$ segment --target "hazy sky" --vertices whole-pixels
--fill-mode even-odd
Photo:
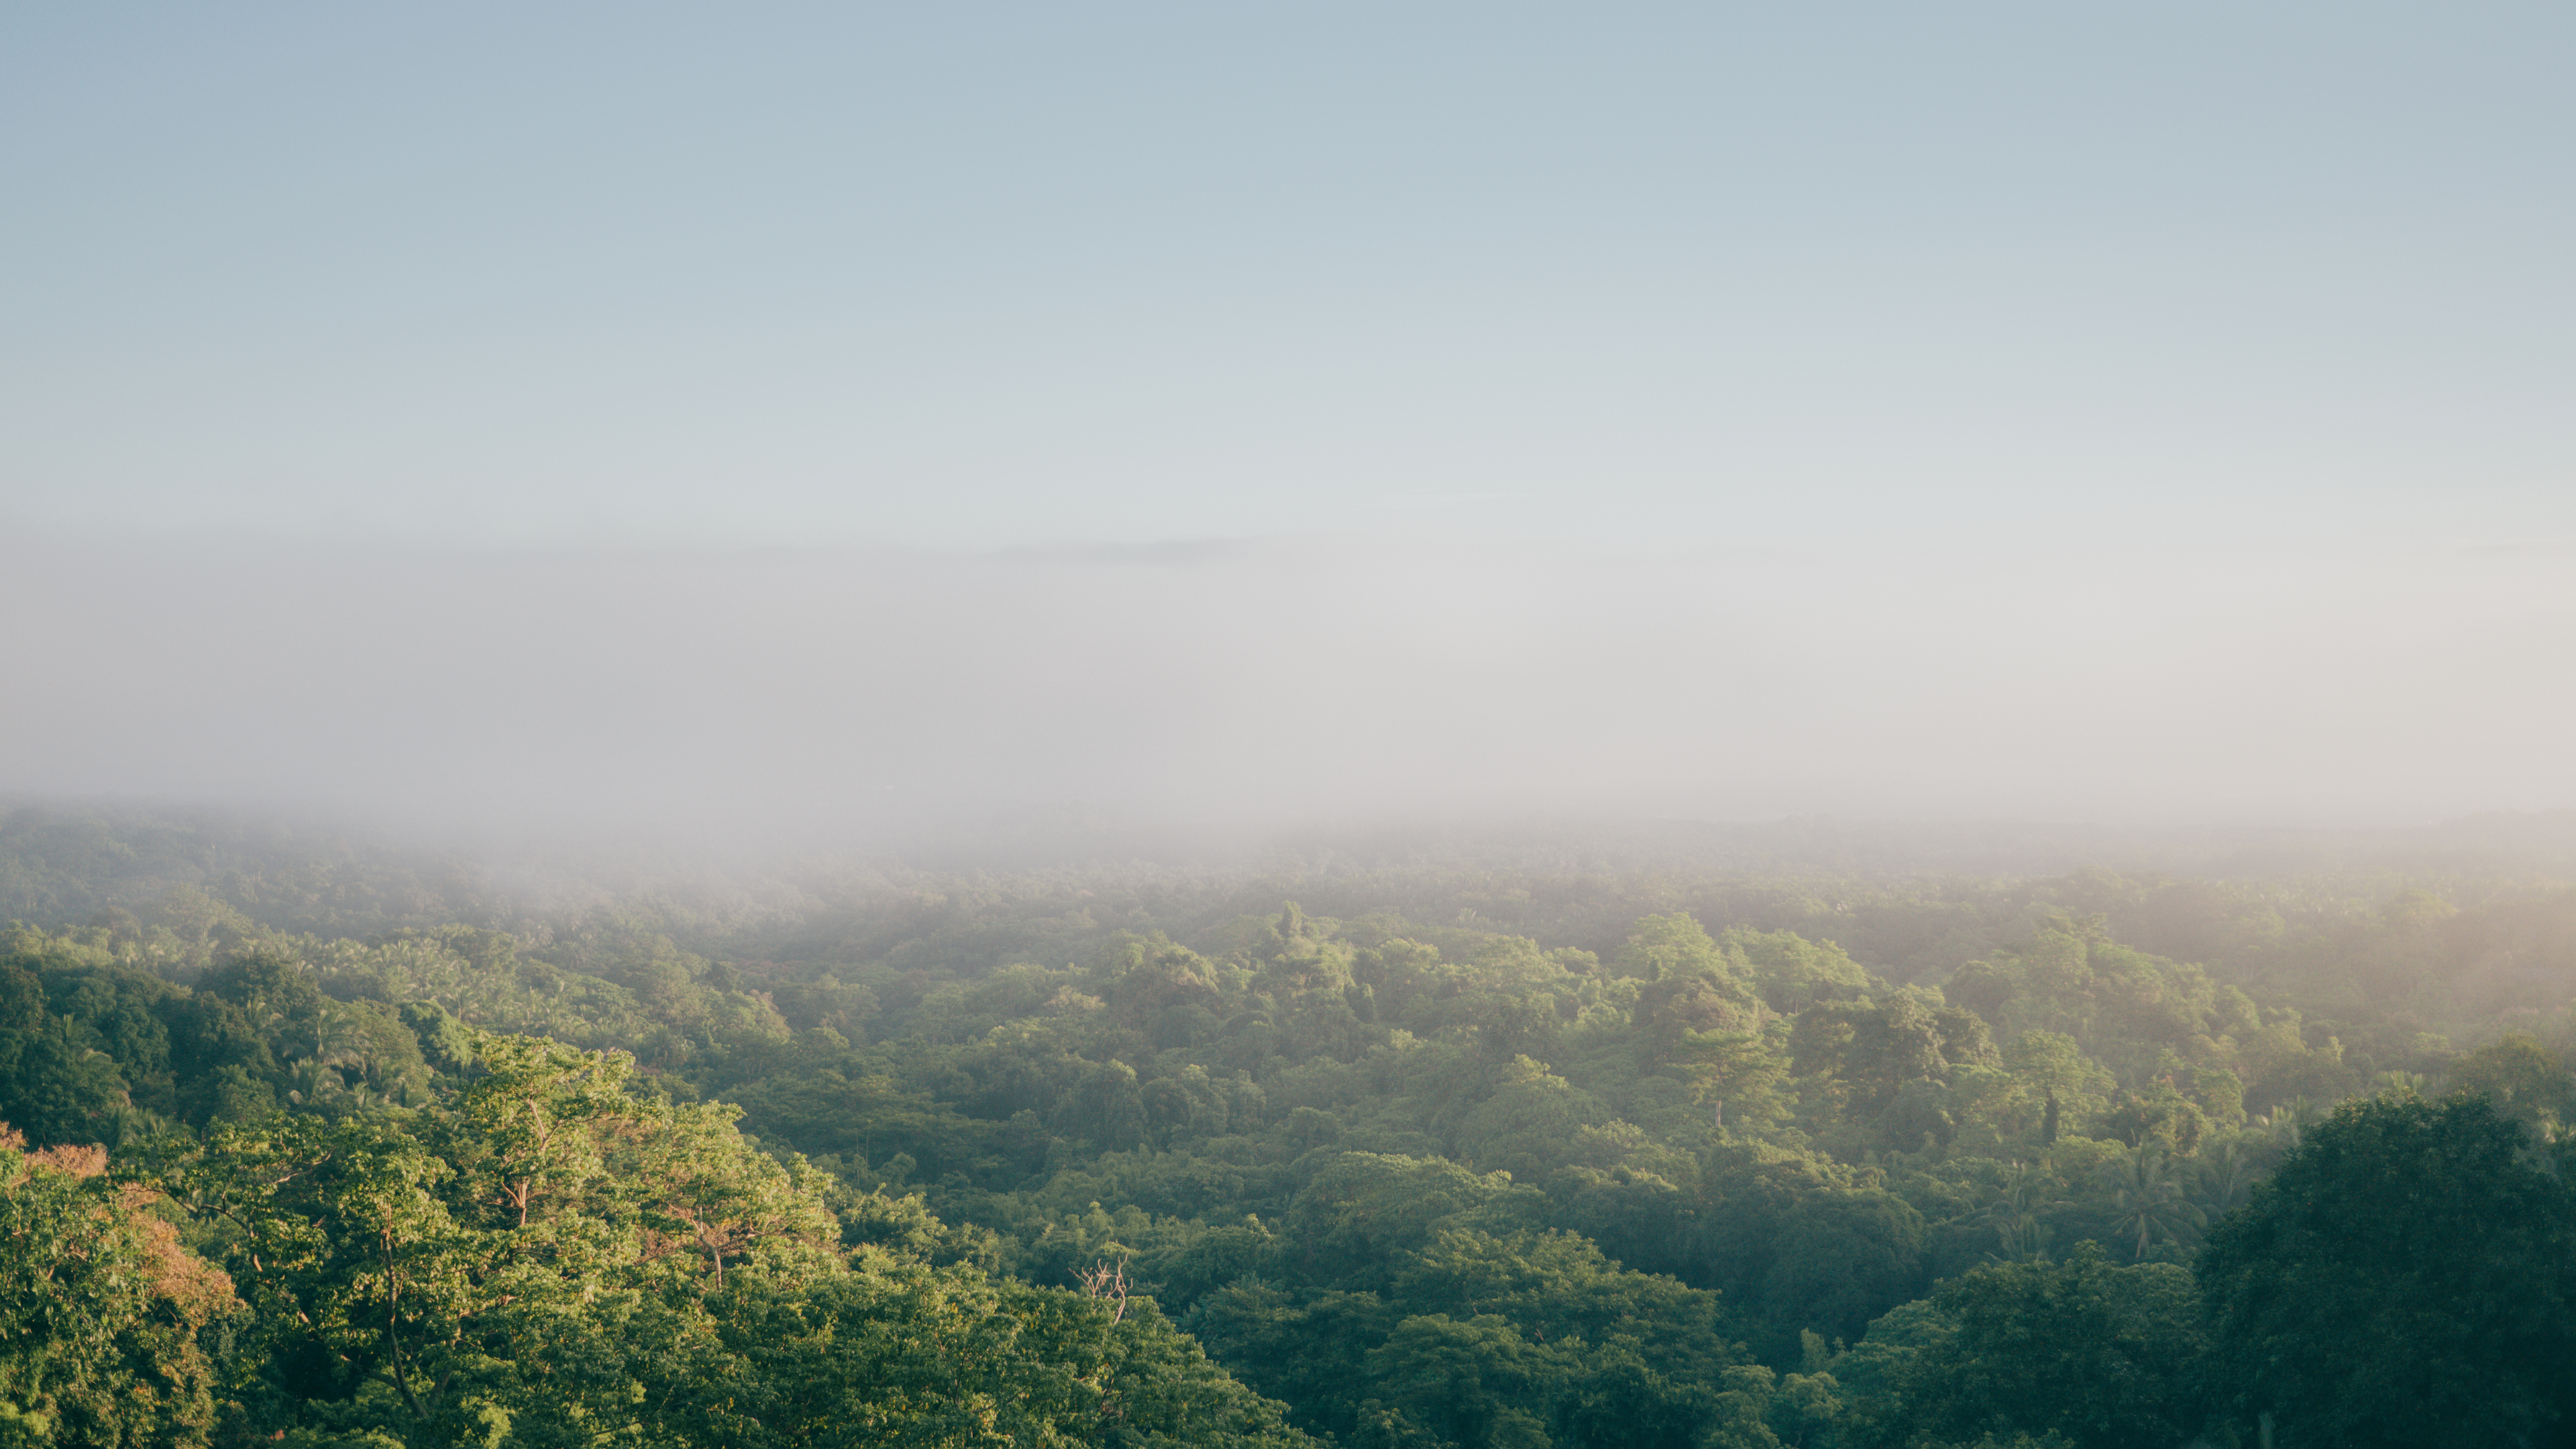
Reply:
[[[644,797],[827,814],[902,791],[1254,812],[1407,806],[2354,817],[2576,805],[2565,737],[2576,643],[2576,12],[2560,5],[2135,6],[14,6],[0,12],[0,234],[0,788],[274,793],[578,813]]]

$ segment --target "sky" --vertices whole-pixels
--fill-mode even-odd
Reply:
[[[2368,820],[2576,805],[2562,728],[2576,702],[2576,351],[2576,12],[2544,5],[439,6],[131,5],[0,12],[0,651],[0,789],[302,799],[490,818],[823,821],[1059,799],[1240,821],[1410,810]]]

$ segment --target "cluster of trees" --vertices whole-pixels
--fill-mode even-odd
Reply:
[[[2283,990],[2277,911],[2263,970],[2158,955],[2123,932],[2183,940],[2193,893],[2094,873],[2036,887],[1847,890],[1734,881],[1322,881],[1361,910],[1238,909],[1260,882],[1045,875],[695,907],[638,901],[351,936],[263,921],[251,896],[195,888],[0,939],[0,1113],[24,1135],[11,1202],[56,1224],[115,1222],[139,1264],[70,1350],[0,1389],[1,1434],[49,1442],[502,1442],[571,1434],[679,1442],[1170,1442],[1312,1436],[1383,1445],[1831,1445],[2479,1442],[2568,1442],[2576,1420],[2557,1378],[2570,1335],[2567,1024],[2467,993],[2436,1014],[2311,1012]],[[2298,943],[2342,940],[2352,972],[2471,913],[2405,890]],[[158,1396],[97,1408],[118,1373]]]
[[[463,1054],[429,1106],[272,1114],[154,1143],[113,1163],[99,1148],[24,1152],[23,1137],[0,1142],[0,1218],[11,1246],[0,1290],[0,1430],[11,1444],[120,1445],[275,1442],[311,1446],[563,1444],[1297,1444],[1279,1411],[1215,1367],[1148,1302],[1115,1292],[1034,1286],[926,1257],[939,1226],[910,1203],[854,1198],[801,1163],[758,1153],[719,1106],[675,1104],[635,1076],[627,1057],[466,1030],[444,1034]]]

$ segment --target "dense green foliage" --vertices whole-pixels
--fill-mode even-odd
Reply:
[[[148,1211],[151,1193],[104,1177],[105,1155],[95,1148],[60,1147],[27,1153],[18,1133],[0,1130],[0,1333],[0,1444],[54,1443],[155,1445],[201,1443],[214,1419],[215,1367],[198,1341],[199,1331],[226,1314],[233,1302],[232,1284],[181,1246],[173,1225]]]
[[[1109,869],[1005,876],[772,875],[728,892],[509,894],[412,860],[11,818],[0,885],[88,908],[12,929],[0,948],[0,1113],[40,1146],[104,1143],[125,1189],[36,1165],[24,1181],[70,1184],[224,1292],[128,1303],[162,1338],[96,1326],[79,1375],[155,1376],[159,1418],[85,1429],[68,1387],[0,1391],[28,1442],[976,1442],[1280,1440],[1302,1431],[1370,1445],[1828,1445],[2253,1443],[2568,1441],[2570,1201],[2557,1148],[2576,1099],[2564,1005],[2576,992],[2576,898],[2515,880],[2429,890],[2383,877],[2209,882],[2085,873],[2037,882],[1411,869],[1261,874]]]
[[[2275,1414],[2297,1442],[2351,1445],[2464,1445],[2519,1441],[2563,1430],[2576,1401],[2576,1218],[2570,1215],[2564,1150],[2534,1154],[2525,1132],[2477,1097],[2436,1104],[2406,1098],[2357,1104],[2317,1129],[2296,1156],[2256,1188],[2247,1209],[2222,1223],[2199,1258],[2219,1348],[2211,1363],[2222,1392],[2242,1408]]]
[[[970,1266],[931,1264],[891,1224],[936,1241],[936,1226],[900,1202],[854,1205],[846,1220],[881,1230],[855,1243],[828,1199],[853,1197],[793,1158],[783,1164],[749,1148],[719,1106],[675,1104],[633,1077],[628,1061],[536,1039],[466,1033],[463,1083],[418,1110],[379,1105],[341,1115],[281,1111],[211,1128],[202,1143],[166,1137],[125,1165],[121,1190],[95,1174],[105,1155],[87,1148],[88,1176],[12,1152],[5,1179],[12,1279],[0,1287],[10,1346],[0,1357],[0,1425],[25,1444],[184,1444],[278,1440],[307,1445],[1291,1444],[1280,1414],[1213,1366],[1147,1300],[996,1281]],[[171,1226],[142,1209],[162,1192],[230,1276],[181,1249]]]

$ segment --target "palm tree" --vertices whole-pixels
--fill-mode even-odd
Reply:
[[[113,1151],[121,1152],[131,1144],[142,1142],[168,1129],[168,1122],[154,1113],[128,1104],[110,1108],[107,1113],[106,1145]]]
[[[2198,1204],[2208,1219],[2221,1217],[2244,1203],[2260,1171],[2256,1162],[2238,1143],[2231,1141],[2204,1154],[2199,1165],[2199,1187]]]
[[[2205,1226],[2207,1220],[2200,1208],[2190,1202],[2168,1156],[2159,1145],[2145,1143],[2107,1165],[2106,1172],[2114,1188],[2115,1221],[2124,1233],[2134,1228],[2137,1238],[2133,1261],[2140,1261],[2156,1240],[2179,1242],[2181,1233]]]
[[[372,1043],[349,1008],[337,1002],[328,1002],[317,1017],[314,1030],[314,1047],[310,1058],[333,1069],[365,1065]]]
[[[2044,1260],[2047,1232],[2038,1215],[2047,1210],[2068,1205],[2047,1195],[2056,1187],[2056,1178],[2043,1167],[2016,1162],[1998,1187],[1996,1195],[1982,1215],[1996,1228],[2002,1251],[1988,1256],[1998,1262],[2030,1262]]]
[[[2376,1079],[2380,1095],[2401,1099],[2426,1098],[2430,1095],[2431,1079],[2425,1074],[2396,1070],[2379,1072]]]
[[[301,1058],[290,1064],[288,1100],[295,1105],[311,1106],[340,1093],[342,1089],[341,1077],[337,1071],[312,1058]]]
[[[2325,1112],[2305,1096],[2296,1096],[2275,1106],[2271,1113],[2254,1117],[2251,1125],[2268,1133],[2283,1150],[2294,1150],[2300,1145],[2307,1127],[2324,1118]]]

